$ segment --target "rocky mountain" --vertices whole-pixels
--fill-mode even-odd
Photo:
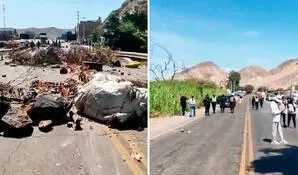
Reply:
[[[203,62],[195,66],[185,69],[181,72],[177,74],[176,75],[174,79],[177,80],[188,80],[190,79],[202,81],[214,83],[219,86],[223,85],[228,79],[228,73],[226,72],[222,69],[212,62]]]
[[[138,14],[143,14],[147,15],[148,7],[148,0],[126,0],[121,6],[119,9],[112,11],[108,17],[105,20],[103,24],[103,26],[110,20],[112,16],[116,15],[120,20],[120,22],[126,13],[133,14],[137,13]]]
[[[42,28],[38,28],[30,27],[32,28],[18,29],[17,30],[18,33],[23,33],[28,31],[29,32],[33,32],[36,36],[40,34],[38,33],[47,33],[49,39],[56,39],[56,38],[61,36],[64,33],[68,31],[74,31],[74,29],[59,29],[54,27]]]
[[[241,69],[239,72],[241,76],[240,86],[244,86],[248,84],[252,85],[256,88],[263,86],[267,87],[269,89],[275,90],[280,88],[285,89],[289,89],[292,85],[298,81],[298,59],[292,59],[284,62],[275,68],[268,71],[261,67],[256,65],[254,65]],[[176,80],[185,80],[190,79],[201,80],[214,83],[220,85],[228,80],[228,72],[226,72],[222,69],[212,62],[204,62],[194,66],[186,69],[176,75]]]
[[[122,16],[126,13],[132,14],[133,13],[138,13],[147,14],[147,8],[148,0],[126,0],[122,5],[120,9],[119,8],[120,12],[120,16]]]
[[[241,78],[240,86],[244,86],[248,84],[256,84],[256,82],[262,81],[263,78],[270,75],[270,72],[261,67],[256,65],[253,65],[242,69],[239,71]]]

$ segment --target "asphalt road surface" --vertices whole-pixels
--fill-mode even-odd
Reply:
[[[43,133],[38,130],[38,128],[34,128],[32,136],[20,139],[12,138],[0,137],[0,175],[66,175],[70,174],[77,175],[96,175],[100,174],[123,175],[131,175],[132,173],[109,138],[102,129],[97,126],[97,130],[93,132],[86,128],[81,131],[74,131],[68,128],[64,125],[56,126],[50,133]]]
[[[228,109],[224,114],[219,113],[194,121],[165,135],[151,139],[150,158],[151,163],[150,167],[152,175],[179,175],[183,174],[194,175],[203,174],[218,175],[251,174],[279,174],[294,175],[298,174],[298,149],[296,145],[298,144],[298,131],[290,128],[284,129],[285,138],[289,141],[289,145],[270,145],[271,138],[272,116],[270,112],[270,107],[267,102],[263,108],[256,111],[252,109],[247,97],[242,104],[238,104],[233,115]],[[184,128],[184,132],[180,131]]]

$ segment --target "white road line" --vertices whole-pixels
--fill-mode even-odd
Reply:
[[[164,135],[165,135],[181,127],[193,122],[197,120],[199,120],[199,121],[205,117],[196,117],[195,119],[191,120],[180,125],[175,127],[172,129],[170,129],[162,133],[152,137],[152,138],[149,139],[152,140]]]

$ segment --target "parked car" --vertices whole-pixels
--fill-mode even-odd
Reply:
[[[228,108],[230,108],[230,101],[231,95],[228,95],[224,96],[220,96],[218,97],[218,101],[216,102],[220,103],[221,99],[224,98],[225,103],[225,107]]]
[[[267,94],[266,100],[268,101],[272,101],[275,95],[273,94]]]

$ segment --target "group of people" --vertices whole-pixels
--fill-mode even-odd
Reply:
[[[263,107],[264,99],[265,97],[263,95],[259,94],[254,94],[252,97],[252,107],[257,110],[259,109],[259,104],[261,108]]]
[[[228,99],[224,96],[222,96],[218,99],[215,94],[210,98],[207,94],[203,100],[203,104],[205,108],[205,114],[206,116],[210,116],[210,107],[212,107],[212,110],[215,115],[216,111],[216,106],[219,100],[219,102],[222,114],[225,111],[226,103]],[[180,98],[180,102],[182,109],[182,115],[185,116],[185,112],[187,107],[187,104],[189,104],[190,113],[190,117],[192,117],[196,116],[196,101],[193,96],[189,99],[186,98],[188,97],[183,96]],[[236,105],[236,100],[234,96],[230,96],[229,102],[230,104],[231,113],[234,113],[234,109]]]
[[[294,99],[290,97],[286,98],[287,97],[281,97],[282,104],[281,102],[279,105],[282,110],[281,109],[282,126],[283,127],[285,128],[290,127],[291,121],[293,121],[293,128],[296,128],[296,103]],[[280,98],[279,95],[278,97]],[[287,123],[286,121],[287,119]]]
[[[180,102],[182,109],[182,115],[185,116],[185,115],[187,104],[189,104],[190,113],[190,117],[192,117],[196,116],[196,101],[193,95],[190,99],[187,99],[187,97],[183,96],[180,97]]]

